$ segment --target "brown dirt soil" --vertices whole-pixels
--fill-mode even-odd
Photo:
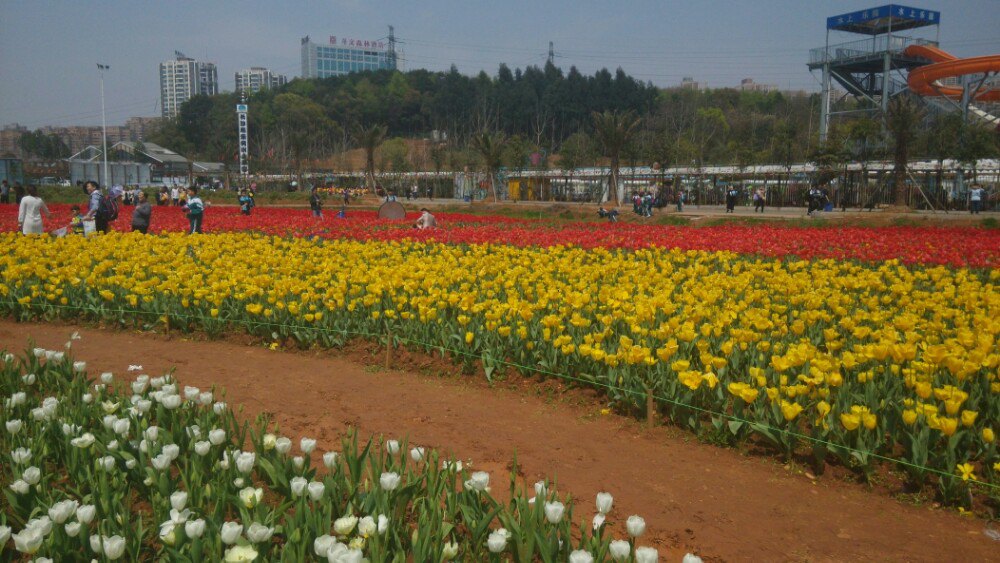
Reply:
[[[339,448],[339,437],[349,425],[358,428],[362,436],[374,433],[399,438],[473,461],[475,468],[492,472],[495,491],[506,487],[509,464],[515,452],[525,481],[556,478],[559,492],[579,498],[574,520],[590,520],[595,493],[606,490],[614,495],[613,520],[620,523],[630,514],[641,514],[649,525],[642,543],[658,546],[663,561],[678,561],[686,551],[717,561],[996,560],[1000,545],[983,534],[984,522],[945,510],[909,505],[828,476],[817,481],[765,458],[745,456],[736,451],[697,443],[690,436],[669,428],[644,429],[636,420],[615,415],[601,416],[592,393],[577,390],[567,393],[551,382],[539,383],[534,391],[521,380],[487,386],[481,376],[453,377],[456,369],[440,360],[398,352],[393,364],[407,366],[407,371],[383,370],[384,356],[375,346],[353,345],[346,357],[334,353],[274,351],[235,342],[199,341],[162,335],[0,320],[0,347],[22,351],[30,338],[43,347],[60,348],[75,329],[83,336],[73,344],[74,355],[87,361],[90,372],[112,371],[122,375],[130,364],[141,364],[153,376],[174,368],[181,384],[224,389],[230,405],[245,405],[248,414],[271,413],[285,435],[317,437],[320,451]]]

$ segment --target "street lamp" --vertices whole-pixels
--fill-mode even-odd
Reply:
[[[103,160],[103,165],[105,184],[106,185],[110,182],[110,178],[108,174],[107,149],[107,137],[104,92],[104,71],[110,69],[110,66],[105,64],[97,63],[100,75],[102,116],[102,130],[103,148],[102,152]]]

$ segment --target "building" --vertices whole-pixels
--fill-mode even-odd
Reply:
[[[682,82],[681,80],[680,88],[684,89],[699,90],[701,85],[691,77],[683,77]]]
[[[261,67],[252,67],[235,73],[235,88],[237,93],[254,93],[267,88],[276,88],[286,84],[287,80],[287,76],[272,73],[269,69]]]
[[[161,97],[161,115],[166,118],[176,118],[182,104],[195,95],[213,95],[218,94],[218,82],[217,69],[215,63],[201,62],[185,56],[181,53],[175,52],[177,59],[163,62],[159,66]]]
[[[393,42],[382,39],[357,39],[340,36],[330,36],[328,43],[315,43],[307,36],[301,39],[301,62],[303,78],[322,78],[347,74],[353,72],[379,70],[395,70],[397,66],[397,59]]]
[[[740,87],[741,91],[770,92],[779,90],[777,85],[755,83],[752,78],[745,78],[741,80]]]
[[[28,128],[16,123],[11,123],[0,129],[0,156],[11,156],[18,157],[22,155],[19,141],[22,134],[28,132]]]

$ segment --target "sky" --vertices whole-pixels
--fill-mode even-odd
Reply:
[[[158,63],[173,58],[175,49],[195,59],[217,63],[221,91],[233,91],[235,71],[261,65],[292,78],[300,74],[300,38],[307,35],[321,43],[331,35],[369,39],[385,38],[392,24],[401,50],[401,69],[447,70],[454,63],[463,74],[495,73],[501,62],[513,67],[545,64],[549,41],[554,43],[555,63],[566,70],[575,65],[583,74],[620,67],[630,75],[662,87],[677,86],[686,75],[709,87],[737,86],[743,77],[789,90],[819,91],[819,77],[807,71],[808,50],[825,44],[825,17],[883,5],[888,2],[797,0],[720,1],[716,0],[623,0],[616,2],[589,0],[506,0],[488,3],[481,0],[362,1],[358,0],[169,0],[0,0],[0,126],[15,122],[33,129],[46,125],[99,125],[101,121],[100,81],[96,62],[111,66],[105,74],[105,100],[108,125],[119,125],[132,116],[159,116]],[[942,12],[938,39],[942,48],[960,57],[1000,53],[1000,0],[911,0],[904,5]],[[834,34],[830,43],[862,39],[860,35]],[[935,39],[935,27],[906,33]]]

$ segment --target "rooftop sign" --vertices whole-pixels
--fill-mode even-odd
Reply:
[[[827,29],[873,35],[940,24],[940,12],[892,4],[883,6],[847,13],[827,18]]]

